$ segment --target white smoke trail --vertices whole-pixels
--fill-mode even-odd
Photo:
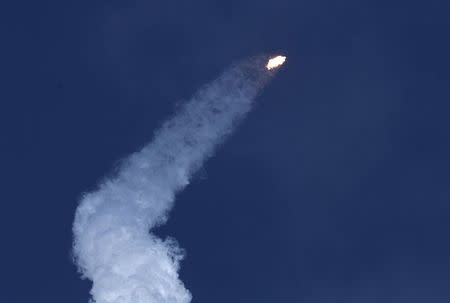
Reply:
[[[93,281],[91,293],[93,303],[190,303],[191,295],[179,279],[178,274],[179,265],[182,255],[176,243],[170,240],[163,241],[149,232],[155,225],[163,223],[167,217],[168,211],[172,208],[175,194],[187,185],[190,177],[212,153],[214,148],[224,140],[236,124],[251,108],[252,101],[274,72],[265,70],[265,58],[258,58],[239,63],[225,72],[217,79],[202,89],[157,131],[152,142],[126,159],[116,176],[102,183],[96,191],[85,194],[77,210],[73,227],[74,237],[73,253],[82,276]]]

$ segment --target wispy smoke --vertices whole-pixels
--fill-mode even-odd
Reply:
[[[85,194],[77,210],[73,227],[74,237],[74,245],[73,249],[76,262],[83,276],[93,281],[92,302],[101,303],[190,303],[191,295],[180,280],[178,275],[179,263],[182,258],[182,252],[173,240],[161,240],[150,232],[155,225],[163,223],[173,205],[175,194],[187,185],[191,176],[212,153],[215,147],[220,144],[249,110],[254,99],[273,74],[264,68],[266,58],[257,58],[238,63],[225,72],[217,79],[203,88],[157,131],[152,142],[138,152],[131,155],[123,163],[116,176],[100,184],[96,191]]]

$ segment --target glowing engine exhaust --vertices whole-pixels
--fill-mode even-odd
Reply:
[[[286,56],[282,56],[281,55],[274,57],[269,59],[269,60],[266,66],[267,70],[271,70],[277,68],[282,65],[285,61],[286,60]]]

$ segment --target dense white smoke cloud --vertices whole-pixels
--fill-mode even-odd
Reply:
[[[101,303],[186,303],[191,301],[191,295],[179,279],[178,274],[179,265],[182,255],[176,243],[170,240],[161,240],[149,232],[155,225],[163,223],[173,205],[175,194],[187,185],[191,176],[212,153],[215,147],[222,142],[241,118],[250,110],[253,99],[274,73],[265,69],[265,58],[257,58],[238,63],[225,72],[218,78],[203,88],[157,131],[152,142],[126,159],[116,175],[102,183],[96,191],[85,194],[77,210],[73,227],[74,237],[74,245],[73,249],[76,262],[83,276],[93,281],[92,302]]]

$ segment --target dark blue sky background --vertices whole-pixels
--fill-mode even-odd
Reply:
[[[189,98],[200,86],[213,79],[234,60],[264,53],[282,51],[289,61],[259,99],[257,107],[233,137],[223,146],[187,190],[180,194],[170,220],[157,234],[174,236],[188,252],[180,275],[194,297],[193,302],[327,302],[449,302],[450,298],[450,142],[450,98],[450,1],[327,0],[293,1],[231,1],[44,1],[7,1],[0,10],[0,39],[1,185],[1,302],[88,302],[89,282],[80,280],[70,258],[72,218],[81,193],[90,190],[122,158],[150,140],[154,129],[176,109],[178,103]]]

